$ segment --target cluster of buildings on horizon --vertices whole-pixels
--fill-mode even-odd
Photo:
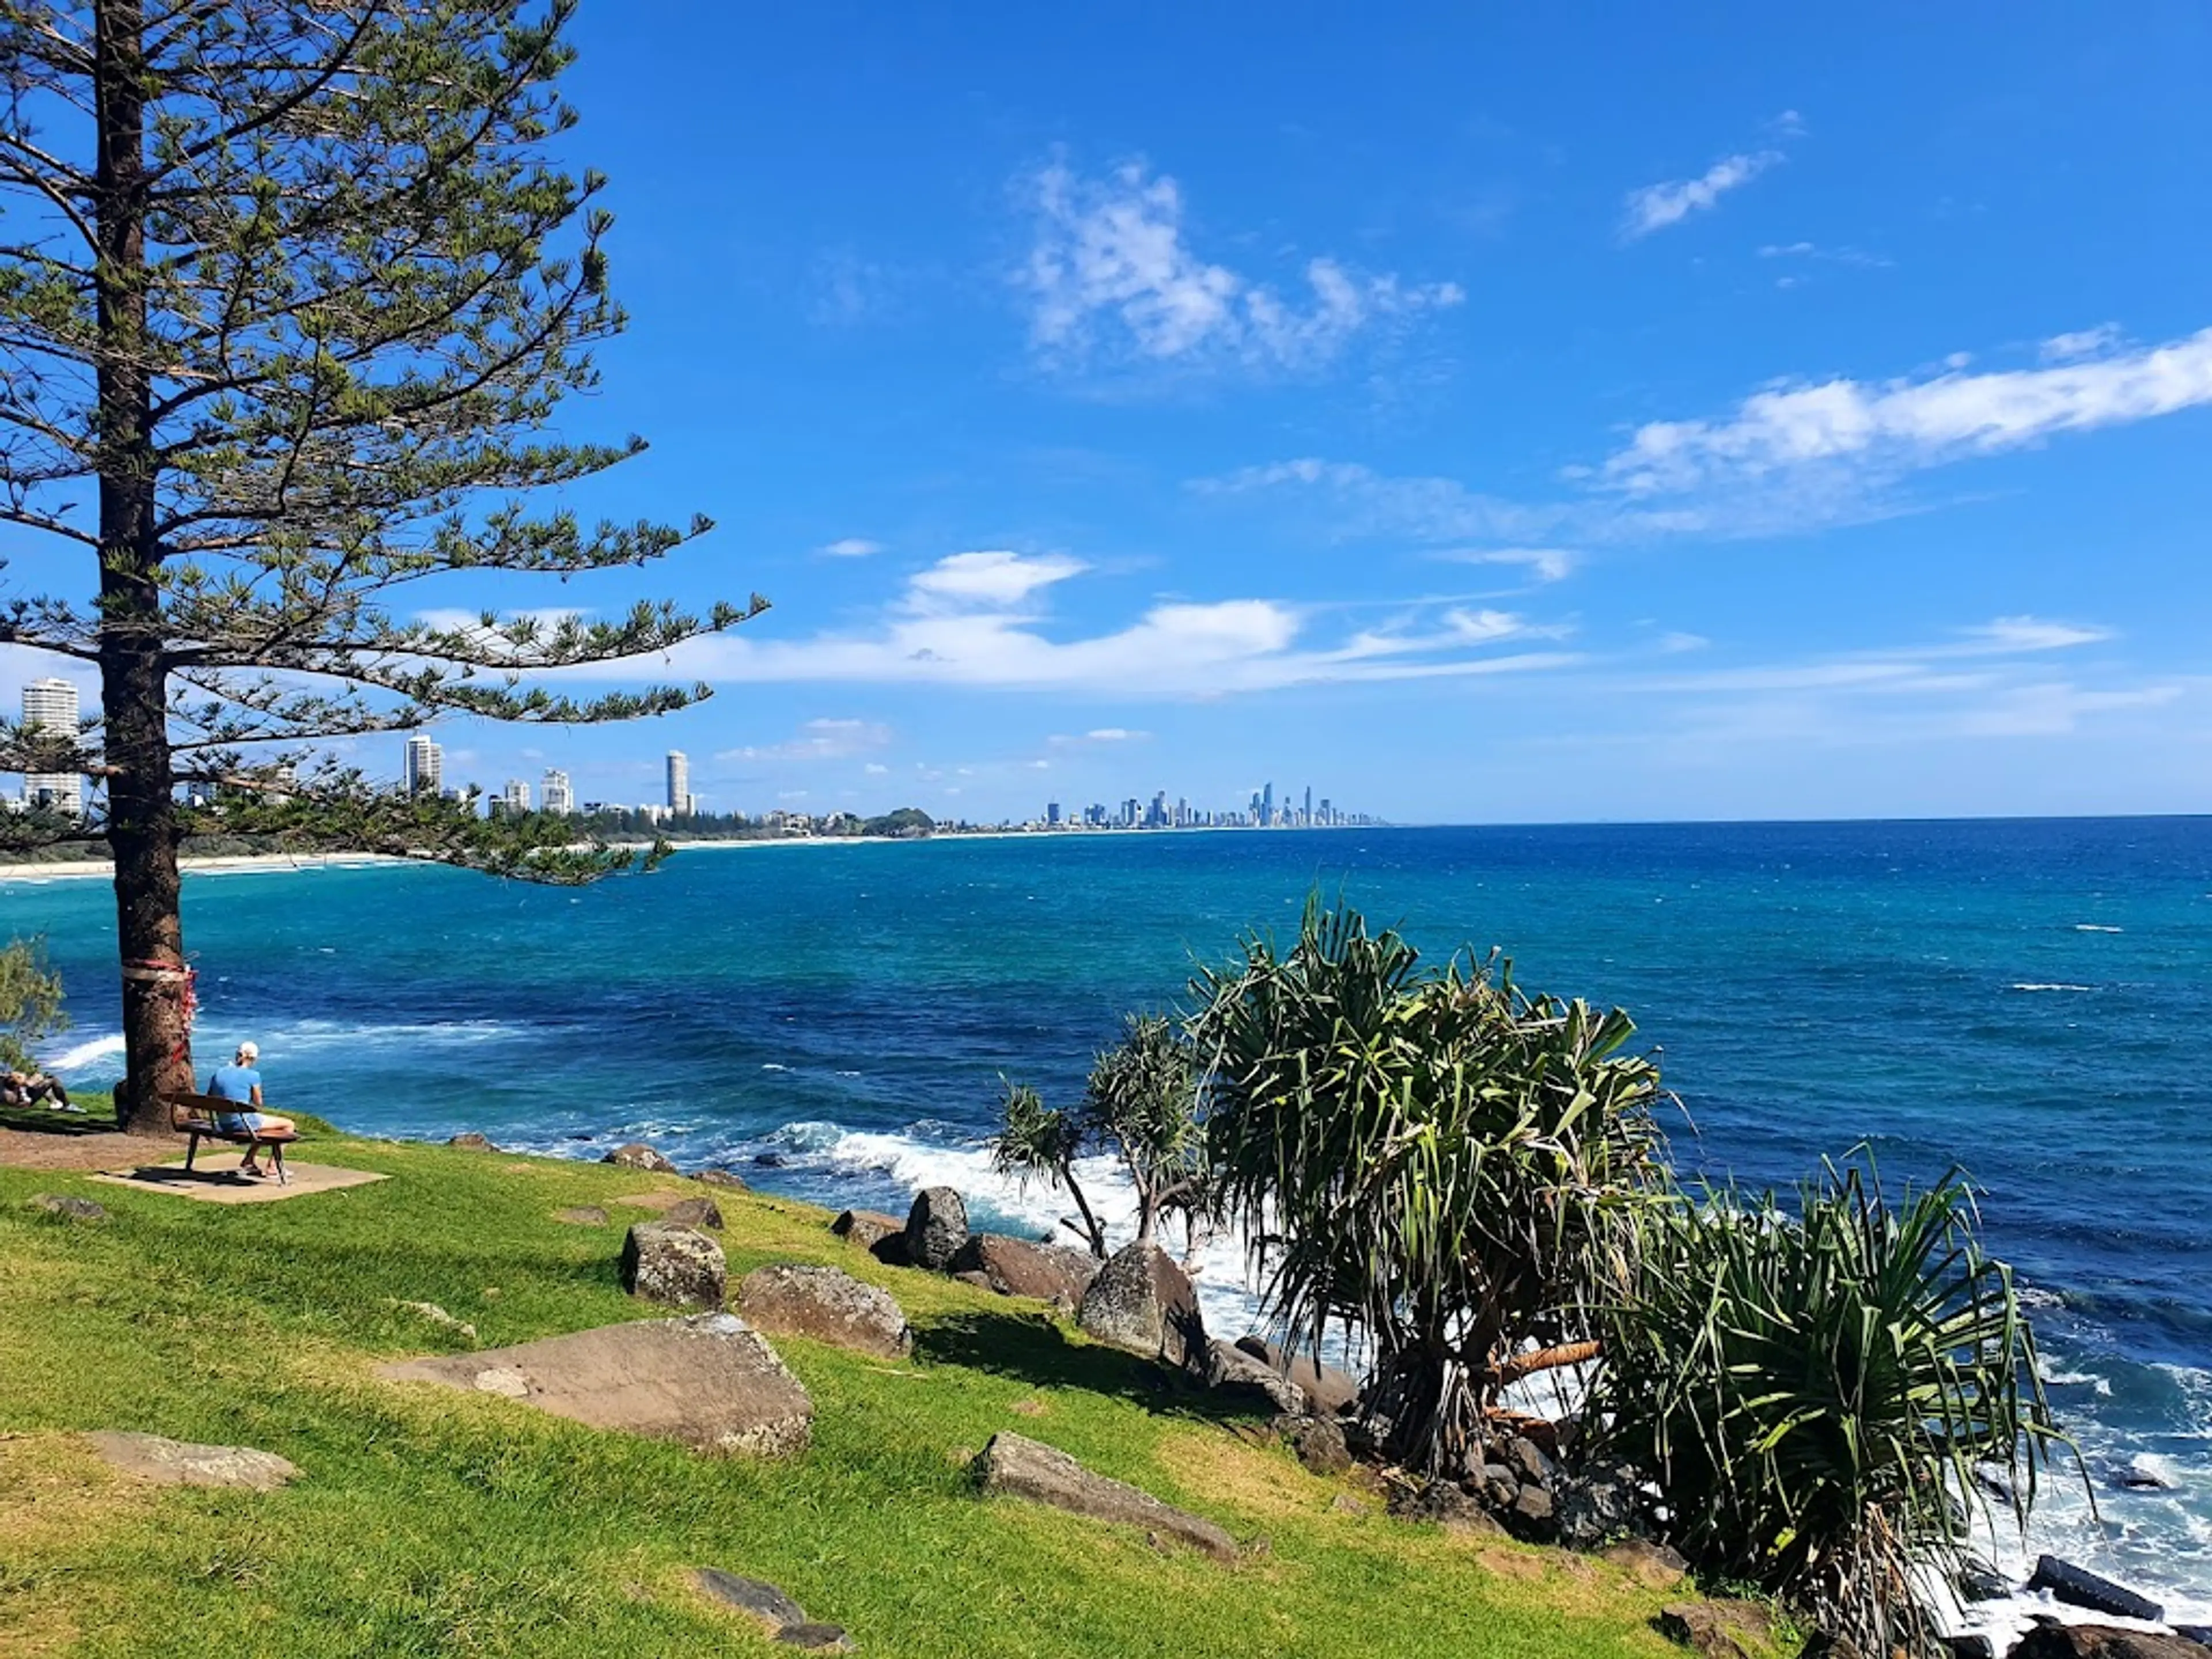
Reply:
[[[1252,794],[1246,809],[1230,811],[1194,808],[1185,798],[1170,802],[1163,790],[1148,801],[1133,796],[1111,807],[1097,802],[1071,811],[1051,801],[1040,818],[984,825],[963,823],[957,828],[1038,831],[1151,830],[1231,828],[1324,828],[1369,826],[1380,820],[1340,811],[1326,797],[1316,802],[1310,786],[1296,805],[1287,795],[1279,803],[1273,782]],[[549,766],[535,787],[525,779],[509,778],[496,793],[485,792],[485,809],[491,817],[537,811],[558,815],[633,817],[657,825],[702,816],[699,799],[691,790],[688,755],[672,749],[665,755],[663,799],[653,803],[577,802],[568,772]],[[22,725],[28,729],[77,732],[80,724],[79,689],[67,679],[51,678],[31,682],[22,690]],[[468,791],[445,780],[443,749],[429,734],[418,732],[407,737],[403,754],[402,787],[410,795],[429,794],[458,802]],[[65,774],[27,774],[20,800],[7,803],[14,810],[44,808],[81,820],[88,808],[84,778]],[[849,834],[862,818],[842,810],[819,816],[777,810],[749,820],[783,835]]]

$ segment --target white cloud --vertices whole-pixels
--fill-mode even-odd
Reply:
[[[781,744],[763,746],[745,746],[720,752],[715,758],[723,763],[777,762],[846,759],[887,747],[893,735],[890,726],[858,719],[821,719],[807,721],[796,736]]]
[[[2091,328],[2054,335],[2041,343],[2040,355],[2045,362],[2063,362],[2108,354],[2123,343],[2124,334],[2117,324],[2109,322]]]
[[[1893,260],[1850,246],[1826,247],[1806,240],[1790,243],[1763,245],[1757,249],[1759,258],[1769,259],[1797,259],[1870,269],[1889,269],[1894,264]]]
[[[1456,481],[1441,477],[1403,477],[1385,476],[1364,465],[1310,457],[1243,468],[1220,477],[1193,480],[1188,487],[1202,495],[1229,497],[1296,489],[1325,496],[1335,514],[1335,534],[1352,538],[1407,538],[1429,544],[1488,539],[1514,540],[1540,535],[1560,523],[1565,510],[1558,507],[1532,507],[1474,492]]]
[[[2026,615],[1997,617],[1990,623],[1965,630],[1970,651],[2008,653],[2046,651],[2105,641],[2114,636],[2111,629],[2046,621]]]
[[[1481,550],[1458,550],[1438,554],[1435,556],[1453,562],[1479,565],[1523,566],[1533,579],[1544,583],[1556,582],[1570,576],[1578,560],[1576,553],[1553,548],[1516,548]]]
[[[1764,390],[1745,399],[1728,418],[1650,422],[1603,465],[1603,483],[1632,497],[1683,493],[1717,485],[1829,470],[1898,471],[2021,447],[2056,434],[2151,418],[2212,402],[2212,328],[2172,343],[2041,368],[1968,374],[1953,369],[1928,379],[1871,383],[1846,379]]]
[[[1310,293],[1304,301],[1286,300],[1271,288],[1197,255],[1186,239],[1182,195],[1175,179],[1131,162],[1102,179],[1084,178],[1058,161],[1034,174],[1028,185],[1038,217],[1037,237],[1018,280],[1030,298],[1031,347],[1048,363],[1074,366],[1101,356],[1161,364],[1230,362],[1254,370],[1303,371],[1326,366],[1364,329],[1459,305],[1466,295],[1455,283],[1412,283],[1393,274],[1368,275],[1326,256],[1309,260],[1303,273]]]
[[[1692,214],[1712,210],[1724,194],[1745,185],[1786,158],[1779,150],[1771,149],[1726,155],[1697,178],[1662,182],[1631,191],[1626,197],[1621,230],[1623,240],[1632,240],[1681,222]]]
[[[1320,611],[1262,597],[1157,602],[1121,626],[1071,636],[1050,626],[1042,597],[1085,568],[1074,558],[996,552],[956,554],[915,574],[866,628],[795,639],[725,635],[690,641],[669,652],[664,667],[679,675],[727,683],[936,684],[983,689],[1092,691],[1127,697],[1206,697],[1337,680],[1388,680],[1496,674],[1557,667],[1575,659],[1559,651],[1493,652],[1486,648],[1516,636],[1534,640],[1554,634],[1498,612],[1437,611],[1437,605],[1414,604],[1396,627],[1316,639]],[[634,677],[635,663],[561,671],[567,678]],[[1143,735],[1125,728],[1098,728],[1088,741],[1130,741]]]
[[[950,556],[911,578],[909,600],[919,608],[964,608],[970,605],[1008,607],[1020,605],[1034,592],[1080,573],[1085,567],[1079,561],[1062,556],[1027,557],[1007,550],[964,552]]]
[[[820,556],[836,558],[858,558],[869,556],[884,550],[884,544],[866,538],[844,538],[827,543],[817,550]]]

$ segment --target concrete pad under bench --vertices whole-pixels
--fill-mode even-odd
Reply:
[[[272,1178],[254,1181],[237,1175],[243,1153],[203,1156],[189,1172],[180,1162],[93,1173],[88,1179],[142,1191],[160,1193],[208,1202],[230,1205],[272,1202],[380,1182],[389,1177],[379,1173],[296,1162],[289,1164],[289,1182],[281,1185]]]

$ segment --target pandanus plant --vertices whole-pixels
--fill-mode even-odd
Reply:
[[[2014,1522],[2024,1526],[2042,1465],[2065,1443],[2052,1423],[2010,1271],[1979,1249],[1972,1195],[1957,1172],[1887,1208],[1876,1175],[1832,1165],[1800,1190],[1794,1215],[1769,1194],[1680,1195],[1648,1213],[1634,1291],[1608,1317],[1606,1358],[1587,1419],[1659,1483],[1677,1540],[1702,1567],[1768,1588],[1868,1654],[1941,1651],[1926,1598],[1929,1577],[1957,1571],[1994,1513],[1976,1467],[1996,1465]]]
[[[1357,910],[1310,904],[1291,949],[1249,935],[1237,964],[1199,976],[1194,1028],[1209,1067],[1207,1120],[1217,1203],[1245,1229],[1268,1310],[1285,1328],[1318,1347],[1332,1325],[1346,1328],[1371,1348],[1376,1371],[1366,1401],[1388,1429],[1391,1453],[1415,1470],[1456,1474],[1477,1451],[1504,1389],[1537,1364],[1594,1354],[1591,1309],[1616,1300],[1632,1274],[1638,1214],[1666,1185],[1663,1144],[1653,1112],[1662,1096],[1656,1063],[1625,1050],[1635,1028],[1626,1014],[1523,992],[1507,963],[1464,953],[1433,968],[1395,930],[1371,934]]]

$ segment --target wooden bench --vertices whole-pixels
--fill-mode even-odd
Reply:
[[[225,1129],[218,1126],[219,1115],[253,1109],[236,1103],[203,1094],[184,1093],[169,1097],[173,1128],[189,1136],[185,1170],[191,1171],[199,1141],[205,1139],[241,1146],[251,1151],[263,1146],[270,1149],[271,1166],[282,1186],[289,1182],[284,1163],[284,1149],[300,1138],[295,1129]]]

